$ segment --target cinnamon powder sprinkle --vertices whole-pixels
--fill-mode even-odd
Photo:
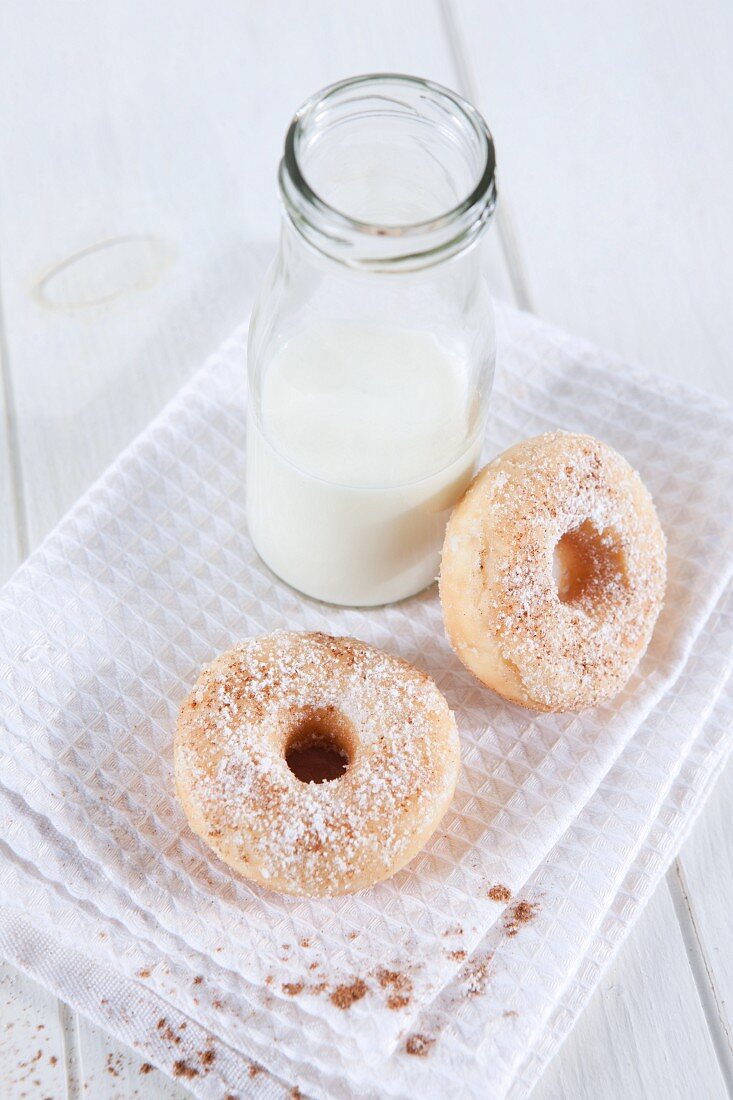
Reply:
[[[441,789],[440,751],[434,736],[436,721],[453,722],[444,699],[428,675],[351,638],[333,638],[321,633],[296,634],[280,631],[262,638],[248,638],[204,667],[197,683],[180,711],[176,734],[176,760],[187,778],[189,810],[203,821],[210,841],[212,829],[223,829],[225,837],[237,834],[237,862],[256,856],[261,877],[280,889],[331,894],[359,874],[366,861],[375,858],[386,868],[407,852],[409,837],[398,825],[407,811],[421,817]],[[300,783],[295,791],[296,780],[282,760],[261,749],[261,724],[284,722],[284,715],[321,715],[334,733],[361,722],[360,698],[367,689],[370,700],[369,748],[374,764],[367,784],[352,788],[347,801],[338,783]],[[372,851],[373,823],[377,818],[385,822],[377,856]],[[323,696],[324,670],[329,674],[329,692]],[[292,813],[295,795],[301,812]],[[313,699],[324,697],[316,710]]]
[[[421,1034],[415,1034],[408,1038],[405,1045],[405,1050],[407,1054],[420,1057],[426,1057],[435,1041],[433,1037],[426,1036]]]
[[[465,960],[467,953],[465,950],[460,949],[450,952],[449,957],[452,961],[460,962]]]
[[[368,990],[366,983],[360,979],[356,979],[350,984],[344,984],[337,987],[331,994],[330,999],[333,1004],[340,1009],[345,1010],[351,1007],[353,1003],[357,1002],[365,996]]]
[[[304,984],[301,980],[297,982],[293,982],[283,983],[281,988],[286,995],[294,997],[300,994],[304,988]]]
[[[177,1060],[173,1066],[173,1075],[177,1078],[193,1079],[199,1075],[199,1071],[183,1060]]]
[[[248,1067],[248,1076],[251,1078],[255,1078],[263,1071],[261,1066],[255,1063],[251,1063]]]
[[[487,895],[489,899],[496,902],[505,903],[509,902],[511,900],[512,894],[508,887],[498,883],[490,888]]]
[[[465,992],[468,997],[472,997],[480,995],[484,992],[488,981],[490,971],[490,967],[493,957],[493,953],[489,953],[472,960],[468,965],[464,981]]]
[[[152,1064],[148,1062],[145,1062],[140,1065],[139,1070],[140,1074],[146,1075],[152,1072],[154,1068]]]
[[[208,1067],[212,1065],[215,1059],[215,1052],[212,1048],[199,1053],[199,1060],[203,1066]]]
[[[377,980],[381,988],[389,991],[387,1006],[390,1010],[396,1011],[408,1006],[411,999],[412,983],[408,976],[401,972],[382,968],[377,973]]]
[[[533,920],[537,912],[538,904],[522,900],[511,908],[505,919],[504,926],[507,936],[512,937],[518,934],[520,926]]]

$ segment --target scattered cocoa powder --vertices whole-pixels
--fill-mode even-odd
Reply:
[[[483,993],[488,980],[493,953],[488,953],[479,956],[471,961],[468,966],[464,981],[464,985],[467,996],[472,997],[477,996]]]
[[[387,1007],[394,1011],[407,1007],[410,1002],[412,991],[412,983],[409,977],[401,972],[383,968],[377,971],[376,977],[381,989],[388,990]]]
[[[505,918],[504,927],[507,936],[512,937],[518,934],[520,926],[529,922],[537,915],[538,904],[523,900],[511,907]]]
[[[193,979],[193,984],[196,985],[200,985],[203,981],[203,976],[199,975],[198,975]]]
[[[302,1094],[300,1090],[297,1086],[293,1086],[290,1093],[291,1100],[302,1100]]]
[[[211,1066],[215,1059],[215,1052],[212,1048],[199,1052],[199,1059],[202,1066],[207,1067]]]
[[[152,1064],[148,1062],[145,1062],[140,1065],[139,1071],[141,1074],[146,1075],[152,1072],[154,1068]]]
[[[121,1060],[119,1056],[116,1057],[111,1053],[107,1055],[107,1062],[106,1067],[109,1074],[114,1077],[118,1077],[121,1066]]]
[[[487,895],[489,899],[496,902],[505,903],[509,902],[512,896],[512,894],[507,886],[500,884],[496,884],[489,889]]]
[[[356,979],[350,984],[343,984],[339,986],[331,993],[330,1000],[337,1007],[343,1010],[350,1008],[352,1004],[361,999],[366,995],[368,987],[364,981],[360,979]]]
[[[310,963],[308,968],[309,970],[313,970],[317,969],[319,965],[317,961],[312,961],[314,962]]]
[[[254,1063],[250,1063],[248,1067],[248,1076],[251,1078],[255,1078],[263,1071],[261,1065]]]
[[[138,971],[138,976],[142,979],[146,979],[150,977],[151,972],[149,968],[145,968]]]
[[[50,1064],[54,1066],[56,1065],[58,1060],[56,1055],[51,1055],[49,1059]]]
[[[293,997],[299,995],[302,991],[304,987],[304,983],[301,980],[296,982],[282,983],[282,991],[287,995]]]
[[[191,1066],[184,1060],[177,1060],[173,1066],[173,1075],[177,1078],[193,1079],[199,1075],[199,1071],[195,1068]]]
[[[180,1036],[176,1034],[172,1027],[167,1022],[166,1018],[162,1017],[157,1021],[157,1029],[162,1032],[162,1038],[169,1043],[180,1044]]]
[[[305,949],[309,948],[311,945],[311,940],[308,938],[304,938],[299,941],[301,947]]]
[[[449,957],[452,961],[460,962],[466,959],[467,953],[465,950],[459,949],[450,952]]]
[[[409,1037],[405,1044],[405,1051],[410,1055],[421,1057],[426,1057],[435,1041],[433,1037],[426,1036],[421,1034],[416,1034]]]
[[[216,1009],[221,1009],[223,1003],[221,1000],[217,999],[212,1002],[213,1007]]]

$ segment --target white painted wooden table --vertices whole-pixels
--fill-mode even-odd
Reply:
[[[733,8],[728,2],[535,0],[350,0],[339,3],[266,0],[5,0],[0,7],[0,570],[5,578],[127,442],[240,320],[277,232],[275,169],[288,116],[308,93],[341,76],[374,69],[415,72],[459,88],[482,107],[496,138],[502,203],[489,252],[496,293],[653,368],[733,397],[733,202]],[[688,842],[535,1095],[544,1100],[657,1100],[733,1096],[733,844],[733,767],[729,767]],[[140,1060],[9,967],[0,970],[0,1098],[181,1098],[187,1093],[157,1073],[140,1074]]]

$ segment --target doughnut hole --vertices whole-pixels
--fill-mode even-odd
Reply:
[[[559,600],[564,604],[589,610],[600,605],[626,583],[625,555],[616,535],[611,529],[600,532],[589,520],[565,533],[555,546],[553,556],[553,575]]]
[[[333,706],[323,708],[312,710],[298,716],[286,739],[284,746],[284,755],[287,766],[296,778],[303,783],[320,783],[337,780],[343,776],[353,759],[357,740],[350,720]]]

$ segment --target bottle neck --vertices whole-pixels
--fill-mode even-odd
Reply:
[[[417,78],[387,74],[350,79],[320,92],[300,108],[289,129],[278,176],[285,211],[295,231],[317,252],[348,268],[365,271],[392,272],[416,271],[433,267],[473,248],[493,213],[496,198],[494,145],[485,122],[474,108],[448,89]]]
[[[319,250],[286,213],[282,217],[278,263],[286,281],[306,279],[312,288],[328,284],[331,288],[335,285],[352,288],[351,292],[372,296],[393,298],[398,301],[421,293],[421,288],[429,286],[442,288],[442,293],[470,295],[471,287],[480,279],[483,253],[483,241],[478,236],[470,246],[417,267],[374,265],[370,266],[346,264]]]

